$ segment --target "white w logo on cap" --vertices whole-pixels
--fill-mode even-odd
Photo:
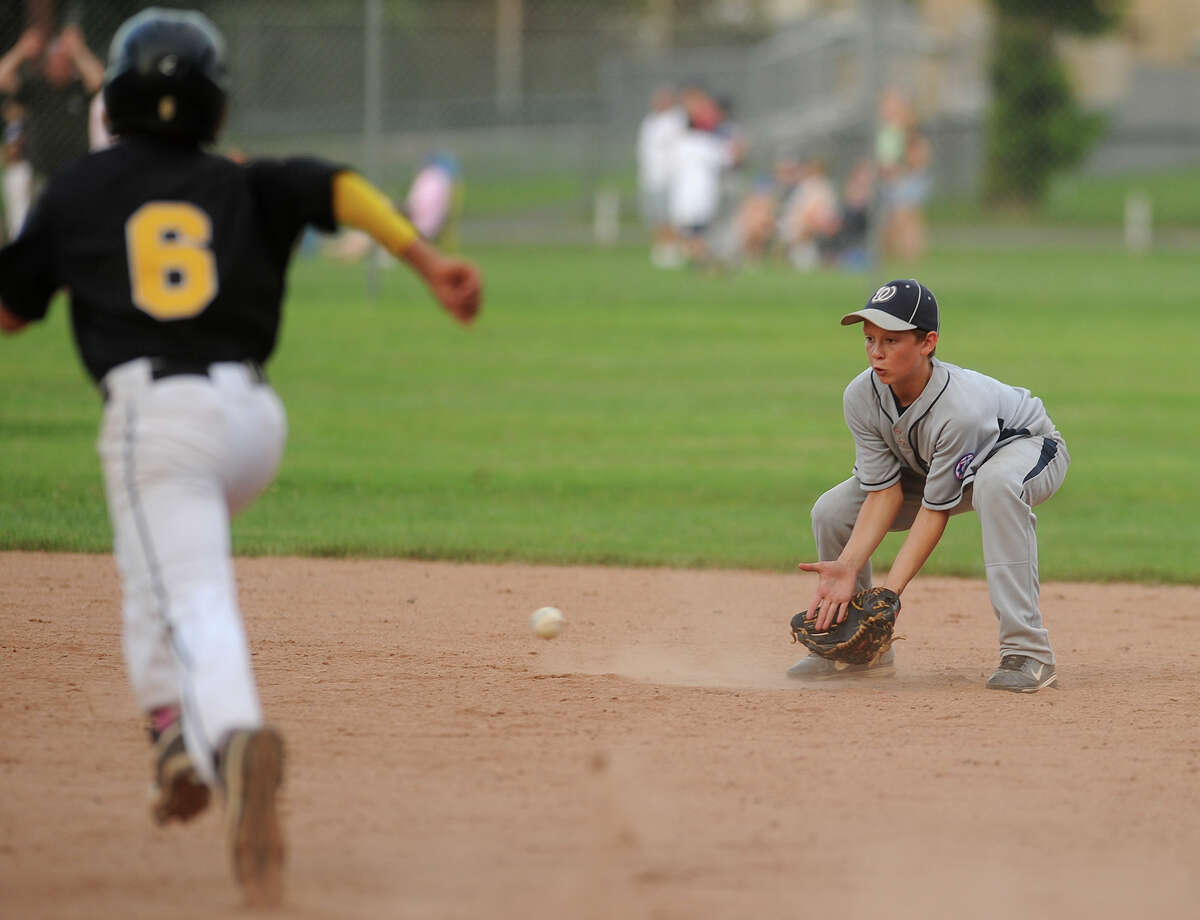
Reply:
[[[882,303],[890,300],[897,294],[897,288],[893,285],[886,285],[877,289],[870,302],[873,303]]]

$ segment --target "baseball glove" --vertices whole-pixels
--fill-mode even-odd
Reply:
[[[804,645],[815,654],[823,658],[847,664],[870,664],[892,645],[895,620],[901,607],[899,594],[889,589],[880,587],[872,587],[856,593],[849,602],[845,619],[827,630],[819,632],[805,610],[797,614],[791,620],[792,640]]]

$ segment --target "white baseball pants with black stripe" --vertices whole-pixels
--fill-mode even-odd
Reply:
[[[213,755],[231,730],[261,726],[262,714],[237,598],[231,555],[230,517],[258,496],[275,477],[286,439],[286,412],[274,391],[242,363],[210,364],[208,376],[181,375],[152,379],[149,360],[139,359],[115,368],[103,380],[108,394],[98,446],[104,472],[116,559],[123,585],[123,647],[127,669],[138,705],[145,712],[170,703],[182,705],[185,743],[196,767],[206,781],[214,783]]]
[[[962,501],[949,512],[954,515],[975,509],[979,516],[989,596],[999,623],[1000,655],[1019,654],[1053,666],[1055,659],[1039,605],[1038,551],[1034,507],[1052,497],[1063,483],[1070,461],[1069,452],[1057,431],[1052,436],[1021,438],[1004,446],[981,466],[972,485],[965,490]],[[853,476],[822,495],[811,510],[819,561],[836,560],[848,541],[866,494]],[[890,531],[908,531],[921,505],[924,479],[902,473],[903,504]],[[872,570],[869,560],[857,576],[858,590],[872,585]]]

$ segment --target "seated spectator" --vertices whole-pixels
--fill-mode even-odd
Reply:
[[[869,225],[874,196],[875,176],[874,164],[868,158],[857,162],[845,179],[839,215],[833,231],[820,245],[825,263],[853,270],[864,270],[870,265],[869,238]]]
[[[742,250],[746,259],[752,262],[762,261],[767,255],[774,236],[777,222],[777,204],[772,181],[768,177],[760,176],[755,181],[750,191],[740,205],[737,216],[738,227],[742,244]]]
[[[826,174],[824,162],[814,158],[801,167],[799,181],[785,205],[780,222],[780,237],[790,262],[798,269],[807,271],[819,266],[821,259],[821,243],[837,231],[840,219],[836,190]]]
[[[711,235],[712,258],[723,267],[759,265],[769,256],[777,226],[777,204],[774,192],[774,184],[769,176],[760,176],[754,179],[749,190],[733,208],[731,214],[719,220]]]

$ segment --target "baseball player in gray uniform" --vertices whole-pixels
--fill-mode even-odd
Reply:
[[[819,562],[798,566],[821,576],[808,612],[822,629],[842,620],[852,594],[873,584],[870,558],[888,531],[908,532],[883,585],[901,594],[940,540],[950,516],[974,509],[979,515],[989,595],[999,624],[1000,665],[987,682],[988,688],[1030,693],[1056,683],[1056,659],[1040,614],[1035,507],[1050,498],[1062,485],[1070,460],[1066,445],[1038,398],[1023,389],[936,359],[941,314],[933,292],[913,278],[881,285],[863,309],[843,316],[843,326],[862,322],[869,367],[848,384],[844,394],[844,414],[855,443],[854,475],[818,498],[811,515]],[[833,662],[811,655],[789,669],[789,676],[807,680],[891,674],[894,669],[894,648],[870,664],[836,668]]]

